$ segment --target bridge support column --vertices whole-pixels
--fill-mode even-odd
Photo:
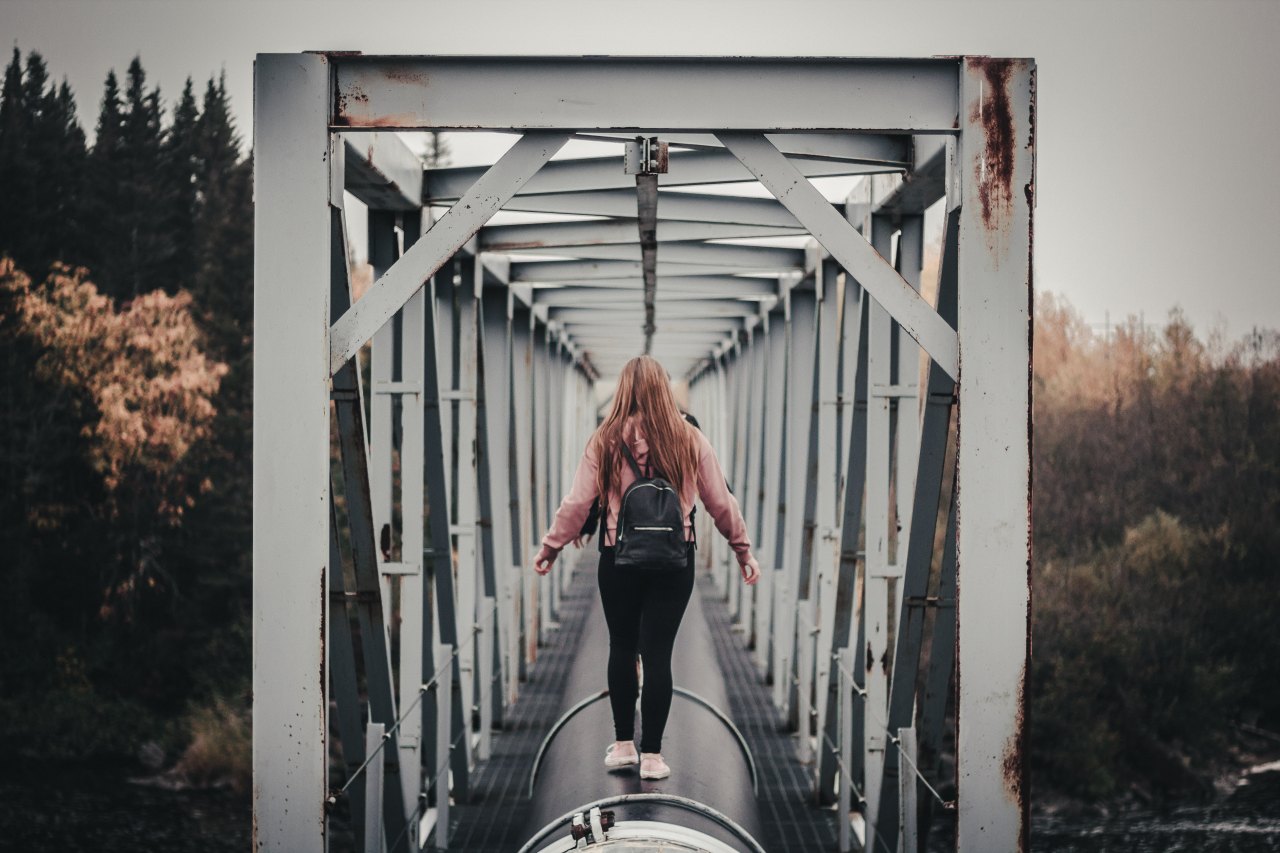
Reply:
[[[313,851],[325,849],[327,664],[325,637],[329,562],[329,303],[331,156],[328,125],[330,70],[327,58],[318,54],[259,55],[255,67],[255,280],[253,512],[253,686],[254,850]],[[339,159],[335,181],[340,193],[342,174]]]
[[[1025,689],[1029,651],[1030,579],[1030,456],[1031,237],[1032,233],[1035,69],[1031,60],[964,59],[961,77],[961,141],[957,169],[961,195],[958,265],[958,323],[960,363],[957,536],[959,693],[957,726],[958,850],[1025,851],[1029,841],[1025,763]]]

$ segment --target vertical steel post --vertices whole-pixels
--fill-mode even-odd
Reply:
[[[365,744],[365,753],[373,756],[367,768],[364,809],[367,817],[364,829],[363,850],[369,853],[380,853],[384,845],[381,801],[384,795],[384,751],[380,748],[386,727],[381,723],[369,721],[366,731]]]
[[[900,540],[905,542],[904,572],[899,591],[897,629],[891,680],[887,724],[890,731],[912,724],[916,704],[916,683],[920,668],[929,580],[935,549],[935,535],[945,473],[944,467],[949,441],[951,417],[955,396],[955,382],[931,360],[925,379],[927,400],[919,433],[919,454],[916,468],[914,504],[910,514],[914,522]],[[951,214],[945,230],[938,299],[938,313],[951,324],[956,316],[956,271],[955,267],[956,217]],[[894,777],[902,771],[895,760],[886,760],[878,823],[887,834],[893,829],[889,819],[897,808],[896,792],[899,787]],[[937,654],[955,642],[953,633],[940,634],[935,628],[932,645]],[[937,607],[951,607],[954,602],[937,599],[933,603]],[[892,847],[897,838],[886,835],[886,843]]]
[[[802,600],[806,598],[810,554],[807,546],[812,534],[805,515],[810,482],[810,447],[815,379],[815,355],[818,303],[815,278],[812,274],[789,292],[789,327],[787,360],[786,475],[783,502],[786,605],[779,610],[777,637],[782,645],[781,690],[776,697],[791,729],[799,728],[798,709],[800,702],[797,682],[802,653],[811,626],[798,620],[797,614],[804,611]]]
[[[967,58],[962,62],[958,332],[961,364],[957,490],[959,699],[957,733],[959,851],[1024,850],[1029,846],[1028,802],[1025,781],[1025,692],[1029,651],[1030,587],[1030,521],[1031,243],[1034,190],[1034,113],[1035,67],[1032,61]]]
[[[812,671],[812,689],[803,693],[807,719],[816,727],[818,753],[823,750],[822,734],[825,729],[828,691],[830,687],[839,549],[838,491],[843,480],[832,461],[838,459],[837,413],[839,405],[838,370],[841,344],[839,267],[827,257],[819,262],[819,323],[812,434],[813,450],[809,464],[813,507],[805,512],[813,518],[808,611],[814,627],[814,635],[809,645],[811,662],[805,672]],[[802,729],[802,736],[807,739],[811,733],[807,722]],[[813,768],[818,775],[820,762]]]
[[[898,527],[895,561],[900,565],[904,562],[902,554],[908,541],[913,505],[921,412],[919,393],[920,356],[922,349],[895,321],[894,328],[897,344],[894,384],[899,388],[896,398],[895,444],[896,448],[894,478]],[[923,264],[923,214],[911,214],[900,217],[896,264],[901,275],[915,290],[919,291]]]
[[[519,553],[516,563],[521,567],[522,589],[522,634],[524,638],[524,662],[527,666],[536,660],[540,630],[538,626],[538,576],[529,568],[542,533],[536,520],[532,479],[534,445],[533,426],[533,395],[534,319],[532,310],[517,302],[514,306],[512,325],[513,344],[512,357],[513,420],[516,455],[513,461],[516,469],[519,530],[523,538],[519,542]]]
[[[422,389],[424,365],[424,338],[427,292],[419,291],[407,301],[401,312],[402,381],[409,390],[401,395],[401,439],[400,456],[401,508],[401,558],[404,573],[399,576],[400,595],[399,692],[402,706],[412,704],[424,679],[424,619],[426,613],[422,565],[424,546],[424,411]],[[400,762],[406,809],[412,812],[421,791],[422,745],[422,708],[420,703],[407,712],[399,731]]]
[[[785,309],[770,316],[767,386],[767,436],[764,451],[764,496],[761,514],[761,551],[766,562],[762,567],[762,582],[768,584],[756,594],[760,616],[758,635],[763,638],[758,644],[757,653],[766,663],[766,678],[774,679],[774,701],[778,705],[778,681],[783,677],[775,670],[775,644],[778,640],[774,632],[778,596],[777,590],[781,583],[784,554],[783,548],[782,483],[785,474],[786,354],[786,318]]]
[[[878,721],[883,719],[887,696],[888,583],[892,570],[890,559],[890,476],[892,461],[890,453],[890,315],[872,298],[870,304],[868,327],[868,375],[869,391],[867,423],[866,468],[865,580],[862,623],[865,627],[865,734],[863,744],[864,792],[867,804],[867,847],[872,846],[884,758],[886,734]]]
[[[337,727],[341,743],[344,767],[349,780],[365,760],[363,722],[349,611],[346,599],[344,569],[337,520],[334,515],[331,495],[330,550],[328,636],[330,664],[330,687],[337,718]],[[349,796],[353,832],[357,838],[363,837],[365,822],[365,778],[362,772],[351,785]]]
[[[845,479],[840,492],[839,562],[835,582],[833,625],[829,654],[834,654],[853,644],[858,661],[851,671],[856,679],[862,674],[856,666],[865,660],[864,623],[861,612],[865,590],[865,562],[860,552],[866,475],[868,386],[867,374],[869,297],[851,276],[846,273],[842,325],[840,394],[848,410],[840,425],[840,447],[844,448],[840,472]],[[828,750],[820,750],[816,794],[818,802],[828,802],[835,778],[835,760]],[[825,699],[827,711],[824,728],[830,737],[834,732],[837,678],[832,677]],[[852,776],[856,776],[855,767],[851,764],[844,769]],[[855,722],[863,710],[860,703],[854,711]],[[860,751],[853,759],[860,764]]]
[[[389,789],[394,794],[382,798],[384,829],[394,837],[404,840],[394,849],[410,853],[412,840],[403,831],[407,811],[399,761],[399,730],[392,727],[398,718],[387,614],[389,605],[384,600],[370,490],[368,450],[364,396],[357,356],[342,364],[332,378],[331,393],[338,431],[356,597],[355,604],[359,622],[370,718],[387,726],[389,754],[383,756],[386,781],[384,792]],[[342,195],[335,193],[335,206],[331,211],[330,266],[330,297],[332,316],[340,316],[351,304],[345,220],[340,204]],[[340,161],[340,146],[334,145],[333,159]]]
[[[451,263],[432,281],[433,293],[423,304],[431,313],[424,324],[424,368],[423,373],[425,474],[427,483],[428,521],[431,539],[430,568],[429,578],[436,607],[436,633],[441,644],[437,654],[429,655],[424,636],[424,659],[431,661],[437,669],[446,662],[450,662],[451,716],[447,722],[458,728],[460,738],[464,720],[460,670],[457,657],[451,654],[459,642],[459,625],[450,532],[449,497],[450,452],[445,430],[451,419],[450,404],[442,390],[452,387],[443,378],[452,376],[451,333],[440,343],[436,334],[448,324],[452,312],[446,298],[440,295],[441,290],[453,292]],[[465,793],[468,771],[465,753],[460,751],[452,769],[460,791]],[[449,760],[451,753],[447,750],[434,756],[437,762]],[[446,310],[445,320],[437,313]],[[437,726],[443,725],[437,717]]]
[[[495,647],[496,601],[492,596],[485,596],[481,601],[480,628],[478,658],[481,677],[479,704],[480,727],[478,748],[476,756],[478,760],[486,760],[490,757],[491,739],[491,731],[493,723],[493,704],[491,700],[501,672],[494,672],[493,661]]]
[[[330,70],[325,56],[260,54],[255,62],[255,226],[253,502],[253,747],[254,848],[279,851],[324,849],[327,760],[327,654],[325,640],[329,559],[329,294],[331,177],[341,189],[341,173],[331,176],[328,124]]]
[[[393,467],[394,433],[393,413],[397,396],[386,388],[400,367],[396,362],[398,313],[396,318],[382,325],[370,341],[369,367],[370,377],[369,431],[370,487],[374,524],[381,552],[384,544],[389,551],[392,538],[391,523],[393,516]],[[399,258],[394,211],[369,209],[367,220],[368,257],[374,282],[381,277]],[[381,573],[381,582],[384,601],[391,602],[393,576]]]
[[[456,474],[455,539],[458,558],[458,653],[463,716],[462,729],[467,732],[459,749],[468,767],[472,766],[471,742],[472,718],[471,711],[481,690],[477,680],[475,631],[477,627],[478,602],[481,592],[478,509],[479,505],[477,477],[478,365],[477,335],[478,315],[475,280],[477,264],[473,258],[463,258],[459,264],[460,278],[456,292],[458,320],[458,382],[455,393],[457,401],[457,467]]]
[[[437,704],[437,719],[436,742],[437,766],[432,769],[433,777],[431,781],[436,793],[436,811],[435,846],[437,850],[448,850],[450,814],[450,795],[449,784],[450,766],[454,763],[451,755],[454,724],[452,711],[454,706],[453,666],[442,666],[436,690]],[[454,647],[443,643],[440,648],[441,661],[453,659]]]
[[[481,292],[482,321],[479,340],[483,358],[483,404],[482,431],[485,437],[483,491],[485,527],[490,545],[485,554],[486,595],[492,595],[499,604],[495,625],[494,652],[500,683],[498,689],[490,691],[494,725],[502,727],[506,701],[515,699],[518,642],[512,643],[516,618],[513,596],[509,594],[513,562],[511,472],[511,374],[508,305],[511,291],[506,287],[488,287]]]
[[[897,729],[898,749],[900,756],[900,769],[898,781],[899,793],[899,821],[898,826],[900,842],[898,849],[903,853],[917,853],[918,847],[917,818],[917,782],[915,774],[911,769],[917,759],[916,740],[916,733],[913,727]]]
[[[846,682],[843,673],[852,672],[853,657],[848,647],[840,650],[838,660],[838,670],[833,679],[837,687],[839,716],[839,745],[840,749],[839,764],[840,774],[837,781],[839,794],[837,815],[839,822],[838,830],[839,850],[843,853],[852,851],[850,817],[853,804],[852,795],[852,775],[851,771],[854,748],[854,732],[853,705],[859,701],[853,694],[853,685]]]

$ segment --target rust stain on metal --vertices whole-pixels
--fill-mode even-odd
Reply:
[[[327,626],[328,604],[327,567],[322,564],[320,572],[320,585],[322,606],[320,612],[320,648],[319,683],[322,707],[328,708],[327,687],[327,675],[325,666],[327,643]],[[323,742],[327,734],[325,722],[325,714],[322,713],[320,718],[321,736]]]
[[[338,112],[334,120],[334,125],[339,126],[367,128],[402,129],[414,129],[420,127],[422,122],[420,117],[412,113],[397,113],[374,116],[348,114],[340,97]]]
[[[982,57],[968,60],[984,77],[981,95],[971,107],[969,121],[984,128],[985,140],[983,155],[976,165],[976,179],[983,221],[988,230],[999,230],[1012,206],[1013,193],[1012,180],[1015,159],[1014,144],[1015,128],[1009,91],[1009,85],[1012,73],[1012,61]]]
[[[411,69],[413,68],[392,65],[383,68],[382,73],[387,79],[398,83],[402,83],[426,86],[430,84],[430,76],[424,72]]]
[[[1019,851],[1025,851],[1030,849],[1028,813],[1028,800],[1026,796],[1025,783],[1026,677],[1027,669],[1025,661],[1019,676],[1016,700],[1015,725],[1014,732],[1007,742],[1002,759],[1002,773],[1005,790],[1011,799],[1020,809]]]
[[[347,114],[353,107],[353,105],[363,104],[367,105],[369,100],[368,95],[357,86],[351,85],[344,89],[338,90],[335,95],[334,114],[334,123],[342,125],[348,124],[350,120]]]
[[[532,241],[509,241],[487,244],[486,249],[493,251],[511,251],[525,249],[537,249],[546,247],[544,241],[530,240]]]

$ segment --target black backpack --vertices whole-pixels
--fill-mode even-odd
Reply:
[[[615,566],[650,571],[674,570],[686,568],[690,543],[684,539],[684,516],[681,510],[679,496],[673,486],[663,477],[646,477],[641,471],[629,449],[623,441],[622,450],[636,478],[622,496],[619,510],[615,548]]]

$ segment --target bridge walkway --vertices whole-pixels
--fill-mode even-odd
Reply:
[[[456,805],[450,833],[450,849],[479,853],[511,853],[522,845],[529,818],[528,779],[539,744],[564,707],[565,695],[578,645],[593,608],[600,609],[595,580],[595,551],[587,550],[577,557],[574,580],[560,602],[560,628],[551,633],[516,701],[508,710],[503,730],[494,733],[491,758],[478,766],[472,781],[472,802]],[[760,782],[758,799],[765,836],[759,839],[768,851],[827,851],[837,849],[835,810],[814,806],[810,790],[812,770],[796,759],[795,734],[787,733],[779,710],[775,707],[725,603],[708,576],[700,575],[686,619],[705,618],[725,680],[730,705],[723,709],[742,732],[756,760]],[[600,732],[601,749],[609,741],[610,733]],[[693,627],[687,622],[681,628],[682,637]],[[678,756],[669,756],[678,773]]]

